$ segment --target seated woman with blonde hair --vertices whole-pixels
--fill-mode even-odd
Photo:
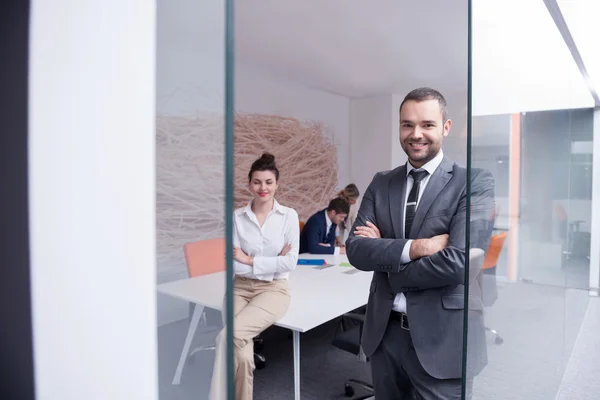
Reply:
[[[338,230],[337,234],[336,241],[339,245],[343,246],[345,242],[346,237],[348,234],[356,219],[359,206],[357,203],[360,196],[360,192],[354,183],[349,184],[343,189],[337,193],[337,197],[341,198],[350,204],[350,211],[346,219],[342,223],[338,225]]]
[[[299,253],[299,221],[297,212],[293,209],[279,204],[274,197],[279,184],[279,172],[275,163],[275,156],[265,153],[253,163],[248,175],[249,182],[248,186],[253,198],[247,205],[234,211],[233,225],[234,267],[233,300],[234,304],[233,329],[235,400],[251,400],[253,396],[254,348],[253,338],[284,316],[290,303],[290,296],[288,286],[288,274],[296,267]],[[224,328],[218,336],[210,397],[211,400],[219,400],[226,399],[226,334]]]

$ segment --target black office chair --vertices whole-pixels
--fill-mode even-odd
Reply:
[[[339,329],[332,342],[333,346],[358,356],[359,357],[359,361],[366,362],[367,360],[360,346],[360,340],[362,333],[362,329],[365,317],[364,314],[352,313],[346,313],[342,318],[350,319],[355,324],[347,329]],[[355,385],[366,390],[368,394],[353,400],[362,400],[374,397],[374,390],[372,385],[361,380],[355,379],[350,379],[345,382],[344,389],[345,394],[348,398],[354,396],[355,392]],[[341,321],[340,326],[349,325]]]
[[[580,225],[586,222],[582,220],[575,220],[569,222],[568,215],[564,207],[560,204],[556,204],[554,208],[559,224],[559,236],[562,241],[562,268],[566,267],[569,263],[570,259],[585,259],[589,260],[590,249],[591,233],[580,230]]]
[[[586,222],[582,220],[577,220],[569,223],[568,232],[566,242],[566,250],[562,253],[567,260],[572,258],[579,259],[589,259],[591,236],[590,232],[580,231],[580,225]]]
[[[266,367],[266,358],[263,353],[264,345],[264,341],[260,334],[253,338],[254,344],[254,360],[256,369],[258,370],[262,369]]]

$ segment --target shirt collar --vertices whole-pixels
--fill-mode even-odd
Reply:
[[[326,223],[327,227],[331,226],[333,224],[328,215],[327,210],[326,208],[324,212],[325,213]]]
[[[286,213],[284,208],[274,199],[274,205],[272,211],[269,213],[278,212],[281,214],[285,214]],[[250,200],[244,209],[244,213],[248,215],[254,214],[251,207],[252,207],[252,201],[254,200]]]
[[[440,148],[440,150],[436,156],[431,160],[425,164],[420,168],[418,169],[423,169],[427,171],[429,174],[429,176],[433,175],[433,174],[437,168],[438,168],[442,161],[444,156],[443,152]],[[415,169],[409,161],[408,160],[406,164],[407,166],[407,176],[409,175],[411,170]]]

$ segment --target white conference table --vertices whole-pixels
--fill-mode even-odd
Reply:
[[[362,306],[367,303],[372,272],[364,272],[351,267],[339,266],[339,264],[348,261],[346,256],[300,254],[300,259],[326,259],[327,266],[316,266],[299,265],[290,273],[289,282],[291,301],[288,311],[275,325],[292,330],[293,334],[294,384],[295,400],[300,400],[300,334],[308,331],[324,323]],[[158,292],[196,304],[194,312],[174,379],[173,384],[179,383],[197,325],[204,307],[221,310],[225,293],[225,272],[218,273],[166,283],[158,285]]]

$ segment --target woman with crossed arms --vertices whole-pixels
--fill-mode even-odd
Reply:
[[[266,152],[252,164],[248,177],[249,181],[249,189],[253,197],[246,206],[235,210],[233,221],[234,271],[235,275],[233,289],[234,315],[233,319],[235,400],[251,400],[253,396],[254,348],[253,338],[284,316],[290,303],[290,296],[288,286],[288,274],[296,267],[299,250],[299,221],[297,212],[293,209],[279,204],[274,197],[279,184],[279,175],[274,156]],[[224,328],[217,338],[217,347],[210,396],[211,400],[226,400],[226,334]]]

